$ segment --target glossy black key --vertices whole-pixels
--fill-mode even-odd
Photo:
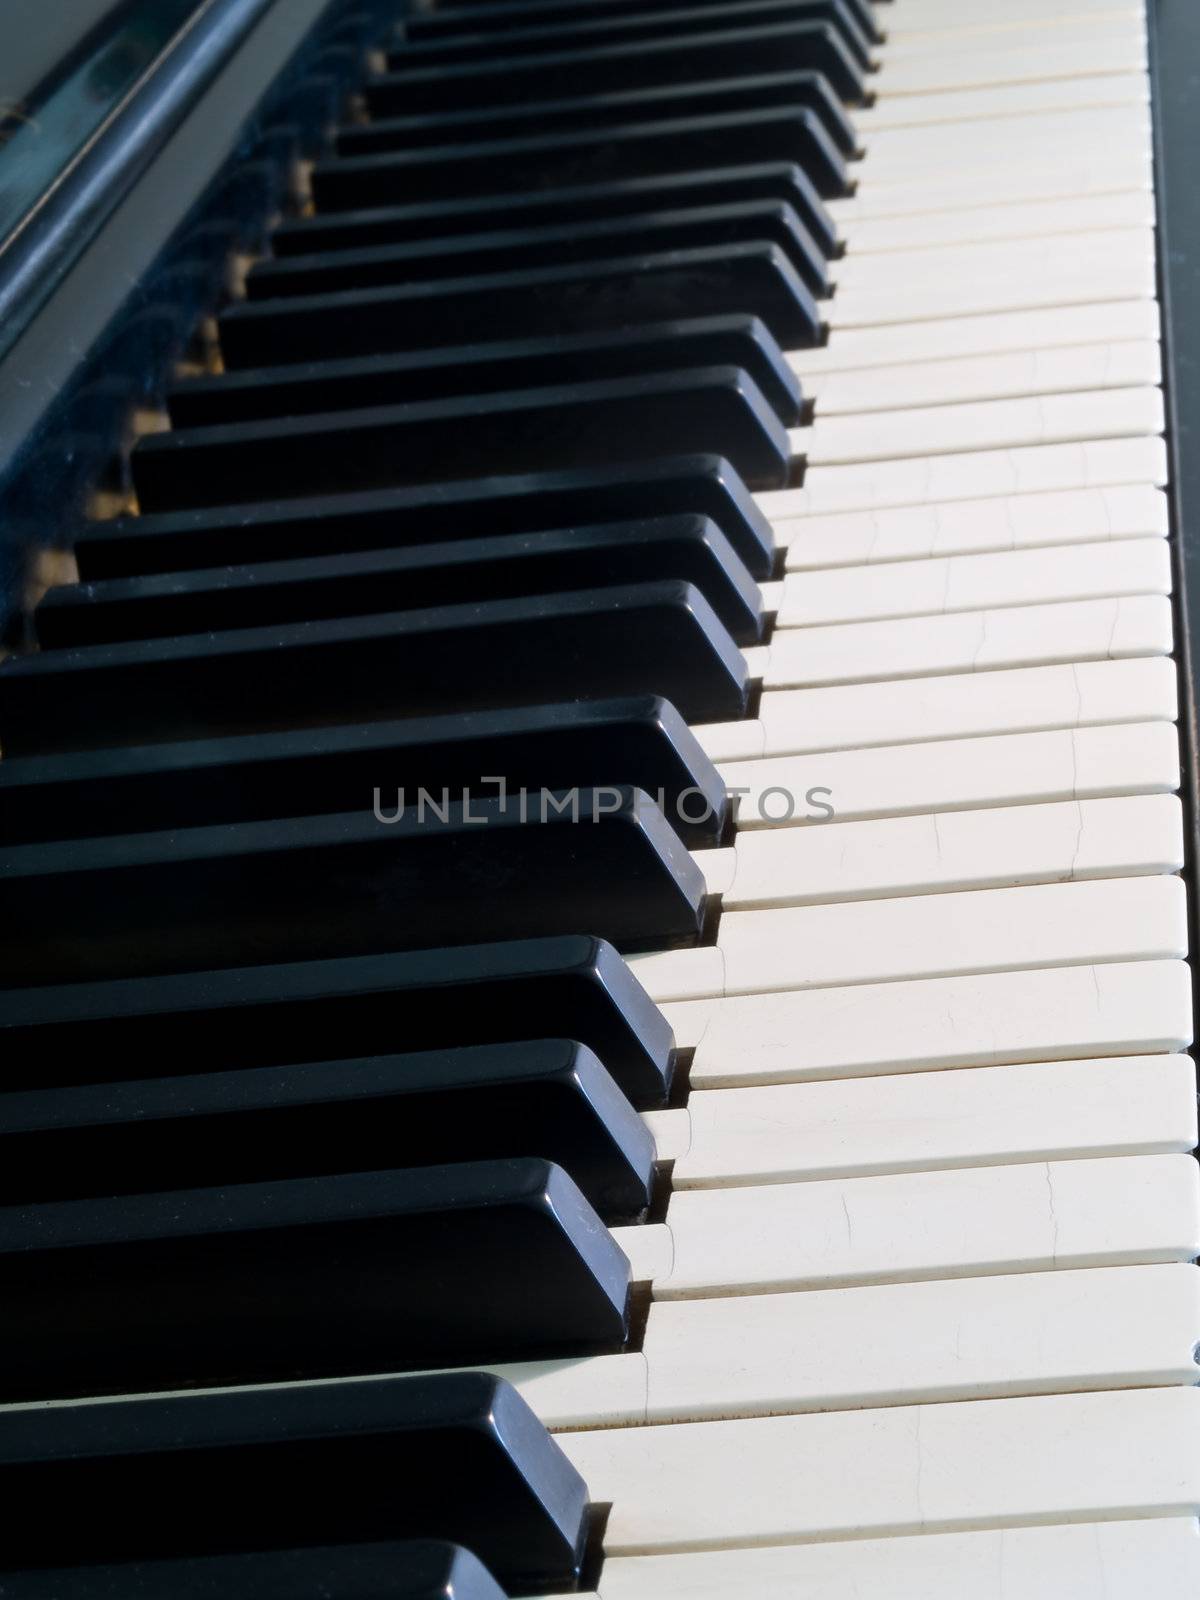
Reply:
[[[67,1199],[527,1156],[550,1160],[563,1167],[605,1221],[635,1219],[649,1204],[655,1149],[650,1133],[591,1049],[576,1042],[544,1039],[426,1052],[230,1071],[0,1095],[0,1205]]]
[[[646,14],[647,0],[456,0],[455,4],[407,17],[401,25],[404,36],[416,39],[498,28],[508,29],[526,15],[532,24],[582,21],[588,18],[639,16]],[[743,10],[751,13],[759,0],[652,0],[654,12],[676,9],[692,12],[728,12],[730,21],[736,21]],[[876,42],[880,36],[870,0],[845,0],[845,5],[864,37]]]
[[[559,939],[507,942],[350,959],[212,971],[173,977],[0,992],[0,1085],[7,1090],[102,1082],[114,1077],[141,1078],[344,1058],[349,1050],[378,1054],[527,1039],[533,1017],[545,1036],[576,1038],[590,1047],[636,1106],[661,1105],[670,1083],[674,1053],[671,1030],[617,951],[600,939],[574,936]]]
[[[235,304],[220,317],[220,338],[226,366],[232,369],[452,345],[492,338],[504,339],[618,329],[685,316],[756,315],[785,349],[819,344],[822,326],[816,303],[782,250],[770,242],[750,242],[475,276],[427,281],[401,286]]]
[[[316,162],[311,174],[314,198],[319,211],[339,211],[358,207],[492,193],[523,187],[550,188],[706,168],[714,165],[784,160],[803,166],[823,199],[845,195],[849,180],[844,159],[816,113],[803,108],[769,107],[760,110],[625,123],[606,129],[600,137],[590,130],[429,148]]]
[[[547,99],[525,105],[506,105],[413,116],[400,116],[342,126],[335,137],[337,155],[351,156],[452,143],[545,134],[553,130],[604,129],[619,122],[704,115],[782,105],[807,108],[818,114],[833,142],[846,157],[858,149],[857,134],[843,106],[821,74],[795,71],[692,84],[673,85],[575,98]]]
[[[498,939],[538,938],[584,929],[628,952],[694,945],[701,935],[706,904],[705,877],[649,797],[636,789],[612,786],[466,803],[442,793],[416,798],[392,817],[364,807],[354,812],[10,847],[0,853],[0,981],[9,986],[95,980],[247,964],[318,959],[470,942],[481,927]]]
[[[346,811],[369,805],[388,815],[420,789],[484,796],[538,789],[560,790],[615,782],[635,785],[653,796],[681,839],[694,848],[719,843],[726,818],[726,796],[719,774],[674,706],[651,695],[627,700],[573,703],[226,738],[10,758],[0,763],[0,839],[12,844]]]
[[[795,163],[768,162],[738,166],[720,165],[712,169],[542,191],[534,189],[459,200],[445,200],[284,219],[270,236],[275,258],[342,249],[355,249],[514,228],[573,225],[641,213],[777,199],[790,205],[815,243],[827,257],[838,252],[838,240],[829,213],[808,176]]]
[[[182,1395],[0,1413],[0,1480],[6,1508],[5,1564],[46,1567],[421,1537],[454,1540],[475,1551],[511,1594],[574,1588],[587,1537],[587,1485],[512,1386],[483,1373],[460,1373],[201,1395]],[[70,1508],[70,1515],[46,1517],[51,1505]]]
[[[696,584],[738,644],[756,644],[762,636],[762,594],[720,529],[704,516],[677,517],[409,547],[56,587],[48,592],[33,617],[43,649],[369,614],[387,610],[486,601],[664,579],[680,579]]]
[[[672,454],[682,443],[726,457],[751,488],[781,488],[789,481],[791,454],[787,431],[747,373],[733,367],[713,367],[355,410],[149,434],[133,451],[131,463],[140,506],[150,513],[226,503],[335,492],[350,483],[359,490],[478,476],[482,473],[598,467]]]
[[[518,16],[498,30],[444,32],[424,35],[410,33],[388,56],[388,68],[401,71],[410,63],[424,68],[435,65],[455,66],[461,62],[601,47],[608,45],[661,41],[719,27],[745,28],[787,21],[826,24],[863,68],[869,61],[868,45],[846,0],[741,0],[733,7],[659,8],[652,4],[634,14],[573,15],[564,20],[549,21]]]
[[[0,1398],[11,1401],[299,1379],[619,1351],[625,1339],[630,1263],[564,1170],[540,1159],[521,1158],[40,1204],[0,1209],[0,1287],[7,1310],[0,1327]]]
[[[505,1600],[504,1593],[476,1556],[461,1546],[441,1541],[417,1539],[192,1557],[16,1572],[0,1570],[0,1594],[7,1600],[328,1600],[331,1595],[340,1600]]]
[[[555,94],[583,95],[788,71],[813,71],[826,76],[834,93],[846,104],[860,103],[864,92],[862,67],[834,29],[824,24],[785,23],[766,26],[704,29],[687,36],[517,56],[508,54],[494,60],[420,68],[406,56],[404,67],[367,82],[362,92],[373,117],[404,116],[420,112],[534,102],[546,98],[550,84]]]
[[[400,710],[416,715],[545,703],[548,699],[650,693],[672,700],[689,722],[732,720],[744,715],[750,688],[745,660],[701,593],[687,583],[659,582],[505,601],[62,650],[9,659],[0,666],[0,742],[7,753],[62,750],[392,717]]]
[[[260,261],[248,273],[245,286],[251,301],[411,282],[438,277],[498,272],[563,263],[761,240],[777,243],[815,296],[830,293],[825,257],[785,200],[757,200],[716,207],[682,209],[531,229],[513,229],[489,234],[457,235],[423,242],[334,251]]]
[[[175,427],[201,426],[354,407],[393,404],[719,365],[746,369],[783,424],[794,425],[800,420],[802,400],[799,382],[775,340],[756,317],[730,315],[588,334],[446,347],[397,354],[303,363],[188,378],[167,392],[167,407]]]

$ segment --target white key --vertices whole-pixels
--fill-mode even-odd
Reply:
[[[1064,443],[1160,434],[1165,426],[1162,392],[1158,387],[1147,386],[1072,394],[881,410],[858,415],[824,416],[818,407],[813,425],[788,431],[792,453],[806,461],[810,469],[856,463]]]
[[[1120,8],[1110,7],[1098,13],[1088,9],[1081,18],[1078,10],[1059,9],[1036,16],[1020,10],[989,15],[962,13],[949,25],[919,26],[914,15],[907,16],[908,30],[901,26],[897,33],[885,23],[887,38],[878,51],[881,63],[927,58],[940,52],[972,52],[983,66],[995,54],[1010,54],[1014,49],[1033,50],[1079,43],[1085,46],[1099,39],[1137,42],[1145,38],[1145,12],[1128,5]]]
[[[985,191],[996,205],[1028,203],[1056,199],[1153,189],[1153,168],[1148,156],[1138,148],[1102,162],[1060,163],[1048,155],[1045,164],[1010,170],[996,168],[986,175],[986,189],[979,175],[942,167],[903,183],[899,181],[829,201],[828,208],[831,218],[843,233],[850,235],[856,222],[957,210],[979,206],[981,193]]]
[[[960,318],[954,317],[861,329],[843,329],[827,345],[790,353],[788,360],[804,382],[814,382],[825,373],[867,368],[1024,351],[1038,351],[1119,341],[1160,338],[1158,307],[1149,298],[1082,306],[1072,306]]]
[[[1001,280],[1013,272],[1029,270],[1052,276],[1089,267],[1097,256],[1106,261],[1154,262],[1154,232],[1153,227],[1102,229],[1069,240],[1037,238],[970,241],[954,245],[919,245],[907,250],[855,255],[852,250],[834,266],[838,296],[891,287],[907,292],[913,286],[934,281],[952,285],[965,274],[976,280]]]
[[[765,688],[777,689],[1027,666],[1169,653],[1172,646],[1170,602],[1162,596],[1143,596],[999,608],[942,615],[780,630],[754,654]]]
[[[1023,46],[981,51],[960,41],[958,49],[933,50],[913,39],[906,46],[880,52],[879,96],[888,99],[903,95],[925,95],[935,92],[1131,71],[1143,68],[1146,62],[1144,32],[1135,22],[1133,26],[1124,25],[1115,33],[1077,37],[1052,44],[1048,37]]]
[[[1195,1377],[1192,1349],[1200,1332],[1200,1273],[1190,1266],[1176,1264],[806,1292],[654,1303],[640,1353],[573,1362],[545,1362],[488,1368],[515,1384],[546,1425],[555,1431],[963,1400],[1014,1395],[1187,1384]],[[866,1329],[887,1330],[886,1337],[863,1337]]]
[[[960,169],[978,165],[1021,166],[1042,160],[1046,151],[1053,151],[1056,160],[1068,155],[1073,159],[1090,158],[1110,147],[1124,152],[1150,138],[1151,123],[1146,103],[1113,106],[1071,108],[1027,114],[1019,120],[978,118],[953,124],[953,164]],[[945,125],[920,125],[878,130],[868,136],[862,129],[865,149],[854,175],[864,189],[890,180],[898,173],[905,182],[926,163],[947,162],[947,131]]]
[[[981,807],[1089,799],[1122,794],[1169,794],[1180,784],[1177,731],[1169,721],[846,750],[721,764],[720,773],[728,792],[738,795],[738,847],[752,830],[936,813],[956,812]]]
[[[1153,227],[1155,220],[1154,196],[1147,190],[1136,188],[1124,193],[1106,193],[990,205],[968,204],[957,210],[930,212],[916,216],[859,218],[851,223],[852,238],[847,243],[847,261],[879,253],[998,240],[1081,234],[1104,229]]]
[[[673,1245],[669,1267],[653,1281],[654,1300],[747,1294],[1032,1271],[1192,1261],[1200,1250],[1200,1170],[1190,1156],[1174,1154],[1072,1160],[679,1192],[672,1195],[665,1225]],[[630,1228],[614,1228],[612,1237],[622,1245]]]
[[[1181,1388],[956,1403],[932,1406],[586,1432],[562,1437],[560,1444],[588,1484],[593,1501],[613,1503],[604,1541],[609,1555],[961,1530],[971,1527],[1153,1515],[1195,1515],[1200,1501],[1200,1390]]]
[[[1177,689],[1174,665],[1168,659],[1153,657],[1120,662],[1100,661],[981,674],[957,674],[919,679],[763,694],[757,723],[719,724],[696,730],[703,746],[712,757],[779,755],[883,745],[953,737],[1175,718]],[[730,739],[724,729],[736,730],[738,737]]]
[[[789,908],[726,913],[720,920],[716,945],[630,957],[630,968],[657,1002],[760,992],[875,983],[1052,966],[1181,958],[1187,955],[1187,923],[1184,887],[1176,876],[1153,876],[955,892]]]
[[[902,1172],[1106,1156],[1187,1153],[1197,1142],[1195,1067],[1190,1057],[1178,1054],[1032,1063],[692,1092],[686,1108],[646,1116],[655,1133],[660,1118],[685,1118],[684,1149],[673,1159],[672,1190],[783,1183]]]
[[[760,507],[772,519],[837,512],[1125,484],[1162,487],[1167,481],[1165,445],[1159,437],[1143,437],[913,457],[883,462],[823,467],[807,474],[802,488],[766,492],[756,497]]]
[[[680,1047],[694,1050],[690,1079],[693,1090],[930,1072],[1028,1062],[1183,1051],[1192,1043],[1190,968],[1179,960],[1040,969],[875,985],[759,994],[668,1005],[664,1009]]]
[[[1045,271],[1008,275],[983,272],[978,278],[966,271],[959,277],[896,277],[890,280],[881,274],[878,287],[851,286],[821,307],[833,339],[844,329],[951,316],[970,316],[1153,296],[1155,283],[1154,257],[1137,230],[1122,230],[1119,236],[1126,242],[1121,247],[1093,256],[1075,271],[1065,256],[1056,261],[1049,241],[1021,241],[1039,246],[1047,263]],[[883,264],[887,257],[866,257],[862,260]]]
[[[975,30],[981,27],[1026,29],[1050,20],[1057,22],[1075,21],[1083,31],[1089,29],[1094,19],[1112,14],[1136,18],[1145,16],[1144,0],[1061,0],[1050,9],[1044,0],[1008,0],[1002,12],[988,12],[960,4],[960,0],[906,0],[903,5],[889,8],[883,13],[885,29],[889,38],[897,42],[910,36]]]
[[[1180,871],[1184,863],[1181,803],[1172,795],[1151,795],[960,811],[800,828],[762,830],[741,836],[729,854],[731,871],[710,882],[710,892],[720,892],[725,913],[789,906],[806,906],[1045,883],[1057,883]],[[704,871],[709,851],[694,857]]]
[[[1106,1600],[1191,1600],[1200,1589],[1200,1534],[1194,1517],[1156,1517],[1133,1521],[1115,1521],[925,1535],[921,1537],[846,1540],[653,1556],[607,1557],[597,1595],[579,1600],[743,1600],[748,1593],[785,1597],[790,1600],[973,1600],[1063,1600],[1070,1595],[1104,1596]]]
[[[817,432],[826,419],[844,414],[889,412],[904,407],[940,406],[1041,395],[1064,395],[1156,384],[1161,380],[1160,346],[1155,339],[1042,351],[1029,351],[836,372],[804,382],[805,397],[816,400]]]
[[[1149,99],[1149,82],[1143,73],[1128,71],[1101,76],[1022,84],[970,91],[956,91],[890,99],[886,95],[872,106],[854,111],[854,124],[861,136],[869,142],[879,131],[896,128],[1036,116],[1045,112],[1108,106],[1146,105]]]
[[[1170,552],[1164,538],[1147,538],[988,554],[939,557],[904,562],[793,573],[773,588],[777,629],[924,615],[948,614],[964,610],[1095,599],[1142,594],[1170,595],[1172,586]]]
[[[788,571],[861,566],[946,556],[1167,535],[1168,527],[1167,501],[1163,491],[1143,485],[1125,485],[1106,488],[1037,494],[779,520],[774,525],[777,544],[786,550]]]

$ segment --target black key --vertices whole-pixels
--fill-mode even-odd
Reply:
[[[552,1160],[564,1169],[606,1221],[635,1219],[649,1205],[655,1149],[645,1125],[590,1049],[576,1042],[546,1039],[433,1051],[8,1094],[0,1097],[0,1205],[252,1182],[526,1156]]]
[[[539,789],[559,790],[617,782],[650,792],[683,841],[694,848],[720,843],[726,816],[726,797],[719,774],[673,705],[651,696],[636,699],[562,704],[503,711],[109,749],[7,759],[0,764],[0,837],[12,844],[337,812],[372,805],[389,815],[420,788],[485,796]]]
[[[62,586],[49,590],[33,617],[43,649],[366,614],[387,610],[497,600],[633,582],[680,579],[696,584],[738,644],[756,644],[762,633],[762,594],[717,526],[704,516],[680,517],[440,543],[422,546]]]
[[[361,248],[521,227],[583,225],[596,220],[664,210],[742,203],[758,199],[778,199],[790,205],[815,243],[827,257],[838,253],[837,230],[808,176],[794,163],[770,162],[743,166],[719,166],[713,169],[542,191],[530,190],[464,199],[375,208],[284,220],[271,234],[272,252],[278,258],[330,250]]]
[[[786,21],[826,24],[863,68],[869,60],[868,44],[844,0],[742,0],[732,7],[662,8],[652,5],[631,15],[570,15],[566,20],[531,22],[527,17],[514,17],[501,30],[441,31],[423,36],[406,29],[407,38],[388,54],[388,67],[402,71],[410,62],[423,68],[436,65],[455,66],[462,62],[602,47],[606,45],[656,42],[719,27],[744,29]]]
[[[765,578],[773,571],[775,556],[772,528],[730,465],[716,457],[682,456],[601,471],[563,472],[433,485],[418,489],[377,491],[162,515],[127,517],[85,524],[74,543],[75,554],[83,581],[304,556],[532,531],[690,512],[709,516],[725,534],[754,577]]]
[[[344,126],[337,131],[335,146],[338,156],[353,156],[432,145],[542,135],[552,130],[604,129],[620,122],[703,115],[776,106],[806,107],[819,115],[830,137],[844,156],[853,156],[858,148],[857,135],[843,106],[821,74],[793,72],[701,83],[663,86],[577,98],[556,98],[525,105],[505,105],[424,115],[395,117]]]
[[[475,1551],[511,1594],[575,1588],[587,1535],[587,1486],[522,1398],[505,1381],[478,1372],[200,1395],[182,1395],[0,1413],[0,1478],[6,1509],[4,1562],[16,1567],[204,1555],[416,1537],[454,1540]],[[69,1507],[69,1514],[47,1518],[48,1506]]]
[[[658,582],[504,601],[43,652],[0,663],[0,743],[8,753],[86,748],[393,717],[398,709],[414,716],[544,703],[551,698],[601,698],[653,692],[673,701],[689,722],[732,720],[745,714],[750,682],[744,658],[700,592],[686,583]]]
[[[755,317],[731,315],[598,333],[447,347],[398,354],[296,364],[189,378],[168,391],[167,404],[174,427],[201,426],[362,406],[385,405],[710,366],[736,366],[747,371],[785,426],[799,423],[802,403],[799,381],[768,331]]]
[[[256,301],[419,281],[442,276],[474,275],[556,264],[762,240],[777,243],[815,296],[829,294],[825,255],[808,235],[788,202],[773,199],[748,201],[724,206],[665,211],[531,229],[519,229],[354,250],[341,249],[307,256],[290,255],[257,263],[245,281],[249,299]]]
[[[361,490],[476,476],[493,471],[519,472],[604,466],[672,454],[682,443],[726,457],[750,487],[779,488],[788,483],[791,457],[788,432],[747,373],[734,367],[713,367],[508,392],[159,433],[143,438],[130,459],[139,503],[149,513],[240,501],[332,493],[349,483]]]
[[[403,67],[367,82],[362,91],[372,117],[384,117],[497,105],[530,103],[546,98],[549,85],[557,95],[584,95],[789,71],[820,72],[843,103],[858,104],[863,98],[863,76],[860,64],[834,29],[824,24],[784,23],[757,27],[715,28],[690,35],[595,46],[586,49],[499,56],[494,60],[420,67],[406,51]]]
[[[0,1326],[0,1398],[14,1401],[410,1370],[511,1360],[559,1358],[621,1349],[625,1335],[630,1263],[565,1171],[541,1159],[520,1158],[51,1203],[0,1209],[0,1288],[7,1309]]]
[[[756,242],[590,261],[552,267],[234,305],[220,317],[220,339],[226,366],[231,369],[390,352],[475,341],[592,332],[691,316],[756,315],[785,349],[819,344],[822,325],[815,301],[781,249],[768,241]]]
[[[516,0],[457,0],[454,5],[406,17],[400,26],[405,36],[417,39],[478,30],[507,29],[526,15],[533,24],[580,21],[593,17],[642,16],[646,11],[646,0]],[[653,0],[653,10],[660,13],[672,7],[691,12],[728,12],[730,21],[736,21],[743,11],[752,12],[759,0]],[[876,42],[880,36],[869,0],[844,0],[845,8],[866,38]]]
[[[441,1541],[417,1539],[192,1557],[80,1567],[0,1572],[0,1594],[7,1600],[328,1600],[331,1595],[340,1600],[505,1600],[503,1592],[476,1556],[460,1546]]]
[[[10,991],[0,994],[0,1085],[8,1090],[109,1081],[115,1072],[127,1079],[344,1058],[348,1047],[371,1054],[523,1040],[534,1018],[545,1037],[572,1037],[590,1046],[636,1107],[662,1104],[674,1064],[672,1032],[621,957],[604,941],[577,937],[476,945],[365,958],[214,971],[184,976]]]
[[[316,162],[311,174],[316,209],[326,211],[501,192],[512,188],[591,184],[653,173],[683,172],[717,165],[784,160],[803,166],[823,199],[845,195],[848,183],[845,161],[815,113],[802,107],[769,107],[759,110],[620,124],[606,129],[600,138],[591,130],[491,141]]]
[[[693,946],[701,936],[706,902],[704,874],[642,791],[614,786],[466,803],[442,793],[414,800],[387,821],[367,807],[348,813],[9,847],[0,856],[0,971],[4,985],[84,981],[266,962],[296,961],[468,943],[481,927],[498,939],[538,938],[585,930],[627,951]]]

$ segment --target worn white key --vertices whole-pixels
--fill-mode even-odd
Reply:
[[[943,360],[834,372],[808,380],[804,385],[805,397],[816,401],[817,434],[827,419],[845,414],[890,412],[901,408],[957,405],[981,401],[997,401],[1037,395],[1060,396],[1157,384],[1161,378],[1160,346],[1156,340],[1146,340]]]
[[[683,1126],[669,1129],[667,1148],[675,1141],[672,1190],[770,1184],[911,1171],[1139,1154],[1187,1153],[1197,1142],[1195,1067],[1190,1057],[1178,1054],[1016,1064],[753,1087],[692,1091],[687,1107],[646,1115],[656,1135],[664,1119],[677,1119]]]
[[[760,994],[669,1004],[664,1009],[680,1047],[694,1050],[690,1081],[694,1090],[997,1066],[1001,1064],[1181,1051],[1191,1044],[1193,1026],[1189,968],[1182,960],[1038,969],[873,985]]]
[[[790,353],[788,360],[804,381],[815,384],[824,374],[851,370],[1026,351],[1038,351],[1127,340],[1157,340],[1160,336],[1158,307],[1146,297],[1095,305],[1057,307],[974,317],[935,318],[907,326],[900,324],[860,329],[843,329],[827,345]]]
[[[1008,495],[1126,484],[1161,487],[1167,482],[1166,453],[1161,437],[1143,437],[913,457],[897,460],[815,468],[807,474],[802,488],[765,492],[756,499],[770,519]]]
[[[823,415],[818,402],[814,424],[788,431],[792,454],[807,461],[809,468],[948,454],[1161,434],[1165,425],[1162,392],[1156,385],[1024,398],[1006,398],[953,405],[934,404],[873,411],[858,415]]]
[[[1121,230],[1125,245],[1091,258],[1075,271],[1066,257],[1056,260],[1049,240],[1019,241],[1040,246],[1047,268],[1026,275],[983,272],[977,277],[968,271],[957,277],[910,277],[880,275],[877,286],[853,285],[821,306],[833,339],[844,329],[873,327],[891,323],[954,316],[970,316],[1153,296],[1156,265],[1138,230]],[[866,257],[862,260],[882,264],[886,257]]]
[[[744,1600],[747,1594],[787,1596],[787,1600],[980,1600],[1063,1600],[1070,1595],[1104,1596],[1106,1600],[1191,1600],[1200,1589],[1200,1534],[1193,1516],[1153,1517],[1135,1521],[1107,1521],[878,1539],[856,1539],[654,1556],[607,1557],[596,1594],[579,1600]]]
[[[952,1403],[943,1405],[582,1432],[561,1437],[560,1444],[587,1482],[593,1500],[613,1503],[604,1541],[609,1555],[946,1531],[1137,1516],[1195,1516],[1200,1503],[1200,1390],[1179,1388]]]
[[[936,557],[1167,535],[1168,525],[1166,497],[1162,490],[1142,485],[1118,486],[1017,496],[776,520],[774,527],[777,544],[785,550],[788,571],[865,566]]]
[[[1176,872],[1183,866],[1183,830],[1180,803],[1174,795],[1145,795],[958,811],[797,828],[762,830],[741,835],[709,881],[710,892],[721,893],[724,913],[1004,887]],[[694,858],[707,873],[708,851]]]
[[[904,744],[720,764],[721,781],[737,800],[738,846],[754,830],[970,810],[974,808],[1086,799],[1125,794],[1168,794],[1179,787],[1178,737],[1174,726],[1166,721]]]
[[[966,204],[960,209],[903,217],[858,218],[851,223],[852,238],[847,241],[847,260],[881,253],[994,240],[1073,235],[1105,229],[1146,227],[1155,224],[1154,197],[1146,188],[1136,188],[1124,193],[1106,193],[985,206]]]
[[[665,1225],[672,1244],[670,1265],[653,1280],[654,1299],[662,1300],[1062,1269],[1191,1261],[1200,1250],[1200,1170],[1189,1155],[1170,1154],[1031,1163],[780,1184],[683,1191],[672,1195]],[[631,1229],[615,1228],[612,1235],[620,1245]]]
[[[1145,74],[1129,71],[1093,77],[1020,84],[968,91],[949,91],[930,95],[879,99],[873,106],[855,110],[853,123],[865,142],[886,129],[1035,116],[1049,112],[1112,106],[1146,105],[1149,99],[1149,85]]]
[[[1090,662],[980,674],[960,674],[818,689],[773,691],[762,696],[758,719],[699,726],[695,731],[702,746],[714,760],[725,761],[1015,732],[1174,718],[1177,713],[1177,683],[1173,663],[1159,657],[1116,662]]]
[[[979,206],[981,191],[990,195],[996,205],[1020,204],[1064,198],[1153,189],[1153,168],[1149,157],[1139,148],[1099,163],[1061,163],[1048,156],[1044,165],[1027,165],[1018,170],[993,169],[986,177],[986,192],[979,175],[942,167],[903,183],[898,181],[875,188],[865,188],[844,198],[829,201],[830,216],[841,231],[849,235],[858,221],[936,213]]]
[[[1036,606],[1013,606],[932,616],[778,630],[755,654],[766,689],[777,689],[1039,665],[1170,653],[1172,641],[1170,602],[1162,596],[1138,595],[1126,598],[1076,601]]]
[[[903,95],[925,95],[935,92],[1131,71],[1146,66],[1144,32],[1135,25],[1123,24],[1115,33],[1089,34],[1053,43],[1048,37],[1031,44],[983,52],[960,42],[959,48],[934,50],[912,38],[906,46],[880,51],[880,97],[889,99]]]
[[[651,1307],[641,1352],[574,1362],[542,1362],[489,1368],[515,1384],[546,1425],[555,1431],[988,1398],[1189,1383],[1196,1372],[1191,1352],[1200,1334],[1200,1272],[1189,1266],[1174,1264],[754,1296],[659,1302]],[[865,1329],[887,1329],[886,1338],[864,1337]]]
[[[1170,595],[1172,586],[1170,553],[1165,538],[1146,538],[987,554],[938,557],[932,559],[792,573],[773,589],[777,629],[1005,607],[1142,594]]]
[[[964,891],[788,908],[729,912],[721,917],[716,945],[630,957],[631,968],[655,1001],[885,982],[1027,968],[1180,958],[1187,955],[1187,918],[1183,884],[1175,876],[1151,876]]]

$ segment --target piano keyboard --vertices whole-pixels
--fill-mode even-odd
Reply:
[[[0,1593],[17,1597],[383,1596],[913,1600],[1181,1597],[1200,1586],[1200,1192],[1186,873],[1193,862],[1179,735],[1181,647],[1168,493],[1147,18],[1139,0],[452,0],[389,19],[344,119],[215,323],[204,363],[179,368],[129,460],[135,503],[71,530],[80,580],[50,588],[30,618],[37,645],[0,666],[3,990],[0,994],[0,1486]],[[35,1511],[49,1492],[66,1525],[49,1533]]]

